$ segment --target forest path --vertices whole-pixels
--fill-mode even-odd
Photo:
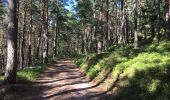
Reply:
[[[102,89],[92,82],[86,78],[84,74],[78,69],[74,63],[74,61],[70,59],[65,59],[63,60],[59,60],[56,64],[50,65],[46,71],[34,82],[32,86],[28,88],[30,90],[25,90],[23,97],[23,100],[107,100],[111,99],[110,100],[112,99],[108,97],[108,94],[106,97],[105,91],[102,91]]]

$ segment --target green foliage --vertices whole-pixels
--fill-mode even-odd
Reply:
[[[35,80],[39,75],[41,73],[46,69],[45,66],[41,65],[42,66],[36,66],[32,68],[27,68],[22,70],[17,73],[17,80],[20,84],[20,82],[23,83],[24,83]]]
[[[84,55],[78,55],[75,60],[76,63],[79,67],[84,61],[86,56]]]
[[[162,41],[158,46],[157,43],[153,43],[149,45],[141,46],[139,50],[134,50],[132,46],[118,47],[120,46],[112,46],[110,49],[111,54],[106,55],[102,57],[97,57],[97,55],[93,54],[92,54],[85,56],[84,55],[76,59],[76,61],[78,65],[82,70],[86,72],[87,76],[93,79],[103,79],[103,76],[106,76],[107,73],[103,73],[103,71],[105,72],[109,70],[113,70],[110,73],[110,77],[105,77],[108,79],[103,80],[103,85],[107,86],[107,90],[111,90],[113,89],[117,100],[168,100],[169,97],[170,99],[170,94],[168,91],[170,88],[170,42],[168,41]],[[92,63],[88,64],[90,63],[88,62],[94,62]],[[112,88],[113,84],[115,84],[114,87],[113,86]]]
[[[2,81],[4,79],[3,76],[0,76],[0,81]]]
[[[29,90],[25,88],[30,88],[26,85],[24,84],[29,84],[29,83],[37,78],[46,68],[44,65],[37,65],[39,66],[35,66],[32,68],[26,68],[19,71],[18,70],[17,77],[17,83],[18,83],[20,84],[12,85],[8,85],[6,86],[2,85],[3,79],[5,77],[1,76],[0,77],[0,99],[3,100],[13,100],[15,98],[19,98],[16,96],[20,96],[17,94],[24,95],[24,92],[22,91]]]
[[[41,73],[47,68],[43,65],[37,65],[39,66],[35,66],[32,68],[26,68],[18,71],[17,76],[17,83],[25,83],[35,80],[40,74]],[[3,76],[0,76],[0,81],[3,81]]]
[[[120,82],[122,81],[121,79],[125,79],[124,82],[129,84],[125,86],[121,86],[121,84],[118,88],[117,96],[121,99],[132,98],[130,99],[139,98],[140,96],[140,100],[149,100],[149,98],[155,99],[162,98],[161,96],[165,94],[163,91],[165,91],[163,87],[167,82],[165,81],[169,81],[169,78],[168,78],[170,67],[169,68],[170,63],[169,62],[170,60],[169,55],[163,55],[159,53],[154,52],[152,53],[142,53],[132,59],[129,60],[123,63],[117,65],[115,70],[112,72],[113,76],[114,76],[117,71],[120,75],[121,73],[123,77],[120,78]],[[134,95],[136,96],[134,97],[129,97],[129,95],[130,93]],[[166,98],[169,94],[165,96]],[[160,91],[161,89],[162,91]],[[122,70],[119,70],[120,69]]]

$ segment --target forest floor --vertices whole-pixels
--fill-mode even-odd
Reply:
[[[114,95],[107,93],[101,89],[99,85],[97,85],[88,79],[86,77],[76,66],[74,63],[74,61],[70,59],[65,59],[63,60],[59,60],[56,64],[50,65],[46,71],[40,75],[40,77],[32,83],[31,84],[17,85],[16,86],[17,91],[21,91],[19,92],[17,92],[15,96],[12,97],[12,99],[17,100],[110,100],[108,99],[113,100],[110,98]],[[11,100],[10,98],[6,98],[6,99],[10,99]]]

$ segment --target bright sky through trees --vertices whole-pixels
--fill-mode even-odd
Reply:
[[[76,0],[63,0],[63,4],[64,4],[66,9],[72,12],[75,12],[75,9],[73,8],[75,8],[77,4]]]

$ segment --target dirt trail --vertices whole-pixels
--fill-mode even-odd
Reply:
[[[24,92],[23,99],[24,100],[112,100],[107,94],[107,97],[104,91],[103,91],[97,86],[92,82],[87,79],[84,74],[80,72],[80,71],[75,65],[73,61],[69,59],[65,60],[61,60],[57,62],[57,63],[50,66],[48,68],[28,89],[30,90]]]

